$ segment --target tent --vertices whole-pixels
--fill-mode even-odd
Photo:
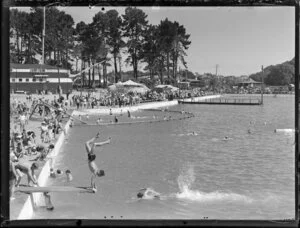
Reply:
[[[143,85],[138,83],[137,83],[131,80],[129,80],[123,83],[122,84],[127,87],[140,87]]]

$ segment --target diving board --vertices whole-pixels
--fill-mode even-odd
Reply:
[[[274,130],[275,134],[277,132],[284,132],[291,133],[295,132],[295,129],[276,129]]]
[[[91,187],[83,187],[65,186],[56,186],[38,187],[26,187],[21,186],[16,189],[16,191],[29,193],[44,192],[42,193],[55,192],[70,192],[87,193],[95,193]]]

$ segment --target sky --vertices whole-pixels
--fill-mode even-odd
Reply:
[[[292,59],[295,54],[295,11],[294,7],[286,7],[160,7],[156,8],[148,7],[137,7],[144,11],[150,24],[156,25],[166,18],[171,21],[177,21],[186,28],[186,32],[190,35],[191,44],[188,50],[186,59],[188,70],[201,74],[206,73],[216,73],[216,65],[218,65],[217,69],[218,75],[232,75],[236,76],[247,75],[260,71],[262,66],[275,65]],[[92,22],[93,15],[102,10],[102,7],[57,7],[73,17],[75,24],[81,21],[88,23]],[[103,12],[107,11],[111,9],[115,9],[122,15],[125,11],[125,7],[105,7]],[[122,70],[131,70],[130,66],[122,66]]]

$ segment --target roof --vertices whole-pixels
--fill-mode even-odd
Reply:
[[[245,84],[261,84],[261,82],[258,82],[250,78],[248,79],[240,82],[238,83]]]
[[[34,68],[49,69],[58,69],[58,67],[57,66],[53,66],[44,64],[22,64],[10,63],[10,68],[19,69],[30,69]],[[65,68],[60,68],[59,66],[59,69],[63,69]]]

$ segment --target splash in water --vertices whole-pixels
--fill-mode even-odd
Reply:
[[[252,202],[252,201],[249,197],[242,195],[234,193],[218,191],[210,192],[208,193],[197,190],[195,190],[191,189],[192,185],[195,181],[196,179],[195,177],[194,166],[191,164],[186,165],[177,179],[178,185],[180,192],[175,194],[175,197],[179,199],[184,199],[192,201],[206,202],[213,201],[237,201]]]

